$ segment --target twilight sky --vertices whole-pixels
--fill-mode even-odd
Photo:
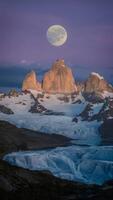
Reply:
[[[37,63],[43,66],[48,65],[48,63],[51,63],[58,58],[64,58],[65,60],[70,66],[80,68],[82,67],[97,71],[104,69],[109,68],[113,70],[113,0],[0,0],[0,64],[18,64],[26,65],[26,67],[32,63]],[[49,44],[46,38],[46,32],[48,27],[54,24],[58,24],[64,26],[68,33],[68,40],[64,45],[59,47],[55,47]]]

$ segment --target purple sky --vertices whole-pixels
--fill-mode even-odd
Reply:
[[[80,66],[86,66],[97,69],[103,67],[113,67],[113,0],[0,0],[0,63],[24,63],[29,64],[33,62],[37,62],[43,64],[51,63],[58,58],[64,58],[66,62],[71,65]],[[46,38],[46,31],[49,26],[54,24],[58,24],[63,25],[66,29],[68,33],[68,40],[63,46],[59,47],[54,47],[49,44]]]

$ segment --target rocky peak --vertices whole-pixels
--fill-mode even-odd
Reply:
[[[106,80],[104,80],[104,78],[97,73],[93,72],[92,72],[89,77],[87,81],[85,83],[85,89],[84,87],[85,92],[90,92],[88,93],[95,92],[102,92],[104,91],[113,92],[113,88],[112,86],[108,84]]]
[[[73,75],[71,69],[67,66],[65,64],[63,59],[59,59],[61,60],[56,60],[55,64],[54,62],[50,70],[44,75],[42,87],[45,92],[54,93],[73,93],[77,91],[77,87],[76,87]]]
[[[98,73],[94,72],[92,72],[90,76],[90,77],[95,76],[93,77],[97,78],[101,80],[105,78],[104,77],[99,75]]]
[[[53,63],[52,68],[53,69],[61,69],[65,67],[66,67],[66,66],[63,59],[58,59]]]
[[[113,92],[113,87],[107,83],[107,81],[101,76],[98,73],[92,72],[89,77],[85,82],[86,83],[76,83],[75,85],[75,81],[72,72],[71,68],[66,65],[63,59],[57,59],[53,64],[50,70],[49,71],[45,73],[41,85],[37,80],[36,73],[33,71],[27,74],[23,82],[22,89],[23,91],[31,89],[39,91],[42,90],[43,92],[52,93],[56,93],[71,94],[76,92],[80,92],[90,94],[96,94],[96,97],[103,93],[105,91],[109,92]]]
[[[31,72],[27,74],[23,82],[22,86],[22,90],[24,91],[30,89],[37,90],[41,90],[41,85],[37,80],[36,73],[32,70]]]

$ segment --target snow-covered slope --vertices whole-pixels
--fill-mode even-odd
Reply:
[[[103,121],[97,121],[98,117],[100,120],[100,115],[101,115],[100,111],[103,107],[104,103],[106,104],[106,102],[96,103],[87,102],[81,94],[75,95],[69,95],[65,96],[60,94],[54,95],[39,93],[35,91],[29,91],[32,93],[21,93],[16,96],[11,96],[5,95],[7,96],[0,95],[0,105],[4,105],[6,107],[11,109],[15,114],[10,115],[0,112],[0,120],[4,120],[8,121],[13,124],[14,124],[18,127],[26,128],[50,134],[60,134],[71,138],[76,139],[76,143],[81,144],[86,144],[90,145],[95,144],[99,144],[100,140],[100,136],[98,132],[98,128]],[[33,113],[29,112],[31,108],[37,101],[50,112]],[[103,110],[102,114],[104,118],[107,116],[112,117],[112,112],[106,114],[106,109],[110,109],[111,109],[111,105],[109,108],[105,106],[105,111]],[[85,108],[90,104],[91,109],[89,111]],[[82,116],[80,114],[85,110],[84,114]],[[82,117],[84,115],[84,122]],[[99,117],[97,116],[100,112]]]
[[[30,108],[32,104],[33,106],[34,102],[34,101],[32,97],[31,98],[31,94],[27,94],[21,93],[20,95],[16,97],[12,96],[11,97],[7,95],[6,96],[1,98],[0,101],[0,105],[3,105],[11,109],[15,114],[15,115],[18,114],[25,114]]]
[[[99,123],[95,121],[90,122],[86,121],[82,122],[80,118],[81,117],[78,117],[78,121],[77,123],[73,122],[73,117],[75,117],[79,115],[84,109],[87,104],[81,96],[76,96],[74,100],[75,103],[65,102],[59,99],[58,96],[53,95],[49,95],[49,99],[47,94],[42,98],[38,98],[38,99],[42,105],[48,109],[56,112],[59,113],[63,112],[65,114],[63,115],[57,115],[53,114],[35,113],[30,113],[29,111],[31,107],[34,103],[34,97],[31,96],[31,94],[23,94],[25,93],[21,94],[17,97],[10,97],[6,96],[0,100],[0,104],[5,106],[13,110],[14,114],[13,115],[9,115],[1,113],[0,114],[0,119],[2,120],[6,120],[13,124],[14,124],[18,127],[21,127],[30,129],[43,132],[50,134],[54,134],[52,133],[64,135],[73,139],[77,139],[76,143],[77,142],[87,144],[96,144],[100,142],[100,138],[98,132]],[[97,105],[97,110],[99,106],[99,110],[100,109],[99,105]],[[94,108],[94,109],[96,113],[96,108]],[[36,97],[36,92],[35,94],[35,99]],[[41,101],[43,98],[43,102]]]
[[[100,185],[106,181],[112,179],[113,179],[113,146],[89,147],[72,146],[70,147],[61,147],[54,149],[50,150],[34,151],[12,153],[5,156],[4,160],[8,161],[10,164],[33,170],[48,170],[52,172],[55,176],[66,179],[71,180],[84,182],[90,184],[96,184]]]
[[[73,122],[72,123],[72,118],[67,116],[58,116],[50,115],[34,114],[29,113],[25,114],[21,114],[11,115],[0,114],[0,119],[8,121],[13,124],[20,128],[27,128],[33,130],[42,132],[50,134],[54,134],[52,133],[63,135],[69,137],[73,139],[77,139],[79,143],[86,144],[98,144],[100,141],[100,137],[98,133],[98,129],[99,125],[100,124],[95,121],[93,122],[82,122],[81,124],[81,121],[77,123]]]

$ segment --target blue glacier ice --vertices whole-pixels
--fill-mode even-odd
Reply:
[[[52,172],[52,174],[58,177],[65,179],[76,181],[78,181],[90,184],[96,184],[100,185],[104,183],[105,181],[113,179],[113,146],[79,146],[71,145],[73,146],[65,147],[60,147],[52,149],[47,150],[27,151],[14,152],[6,155],[4,156],[4,160],[8,161],[10,164],[32,170],[48,170]]]

